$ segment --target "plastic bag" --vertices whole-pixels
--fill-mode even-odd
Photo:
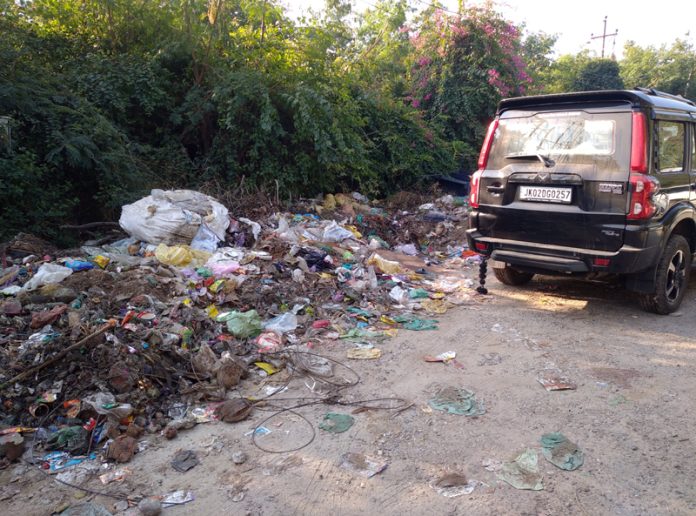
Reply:
[[[324,200],[323,205],[324,209],[332,211],[336,209],[336,200],[333,194],[327,194],[324,198]]]
[[[412,244],[405,244],[399,245],[394,248],[394,250],[410,256],[414,256],[418,254],[418,251],[415,245],[411,243]]]
[[[188,246],[183,245],[173,246],[168,246],[164,244],[160,244],[155,251],[155,257],[163,264],[175,266],[186,266],[190,264],[197,266],[206,262],[209,258],[211,254],[204,251],[192,249]]]
[[[107,253],[120,254],[129,254],[129,247],[138,243],[138,239],[130,237],[123,239],[119,240],[110,244],[105,244],[103,247],[103,251],[106,251]],[[82,246],[81,250],[89,255],[98,254],[102,252],[102,249],[93,247],[88,249],[96,250],[96,252],[92,251],[88,251],[86,246]]]
[[[305,275],[303,271],[302,270],[298,268],[299,269],[294,269],[292,273],[292,280],[298,283],[303,283],[305,280]]]
[[[373,265],[379,268],[383,273],[388,274],[396,274],[404,272],[402,266],[398,262],[385,259],[375,252],[367,261],[367,265]]]
[[[239,269],[240,265],[239,261],[243,259],[246,254],[241,250],[233,248],[225,247],[216,250],[212,256],[207,260],[206,265],[212,271],[215,276],[226,276],[231,274]]]
[[[100,392],[83,398],[83,402],[93,408],[98,414],[105,415],[118,421],[127,417],[134,411],[132,405],[125,403],[117,403],[114,395],[108,392]]]
[[[352,232],[338,225],[335,221],[331,221],[328,225],[324,227],[321,237],[321,242],[339,242],[351,238],[355,238]]]
[[[24,290],[32,290],[47,284],[59,283],[73,273],[72,269],[51,263],[46,263],[41,266],[37,272],[24,286]]]
[[[162,243],[170,245],[177,244],[190,244],[196,235],[201,224],[205,223],[220,240],[224,239],[225,231],[229,225],[228,210],[216,200],[201,193],[189,190],[152,190],[151,195],[132,204],[123,206],[119,224],[130,236],[155,245]]]
[[[368,269],[368,282],[370,289],[374,290],[374,289],[378,288],[378,281],[376,275],[375,270],[373,266],[369,266]]]
[[[351,197],[352,195],[353,199],[361,203],[365,204],[369,203],[369,198],[362,194],[358,192],[352,192]]]
[[[278,223],[278,227],[275,231],[278,237],[285,241],[290,242],[296,243],[300,241],[300,237],[297,231],[293,228],[291,228],[286,218],[281,216]]]
[[[281,335],[288,332],[293,331],[298,327],[298,321],[296,315],[290,312],[288,312],[273,318],[263,323],[264,330],[274,332]]]
[[[63,450],[75,454],[80,454],[84,452],[88,449],[89,441],[89,432],[80,426],[72,426],[62,428],[50,435],[45,445],[47,450]]]
[[[228,330],[233,336],[240,338],[248,338],[258,335],[262,329],[262,321],[256,310],[250,310],[246,312],[238,312],[234,311],[221,314],[215,320],[219,322],[226,322]]]
[[[405,304],[409,299],[408,291],[397,285],[392,288],[389,293],[389,297],[397,303],[400,304]]]
[[[92,269],[94,268],[94,264],[90,262],[79,260],[74,260],[70,259],[65,262],[65,266],[76,272],[78,272]]]
[[[193,249],[200,250],[212,253],[217,249],[220,240],[214,232],[205,224],[201,224],[196,234],[191,243],[191,248]]]
[[[0,290],[0,295],[7,296],[13,296],[19,293],[23,289],[19,286],[15,285],[13,285]]]
[[[40,331],[29,336],[27,340],[20,345],[18,349],[18,353],[20,357],[30,350],[35,349],[46,343],[50,342],[60,336],[60,333],[54,331],[51,325],[46,325]]]
[[[409,297],[412,299],[427,299],[429,296],[429,292],[424,289],[420,288],[414,288],[409,291]]]
[[[542,455],[550,462],[561,469],[571,471],[580,467],[584,462],[584,454],[575,443],[571,442],[561,433],[555,432],[542,435],[540,442],[542,446]]]
[[[281,336],[272,331],[268,331],[260,334],[257,338],[256,343],[259,353],[271,353],[279,351],[282,347],[282,340]]]
[[[258,241],[261,233],[261,229],[262,229],[260,224],[247,218],[239,218],[239,221],[248,225],[252,227],[252,233],[254,237],[255,241]]]

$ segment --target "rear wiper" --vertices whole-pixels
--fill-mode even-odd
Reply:
[[[532,159],[538,159],[548,168],[555,166],[555,161],[548,157],[540,154],[511,154],[504,157],[507,159],[521,159],[525,160]]]

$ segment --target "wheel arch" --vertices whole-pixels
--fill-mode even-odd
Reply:
[[[676,223],[670,232],[666,235],[665,244],[672,235],[680,235],[684,237],[689,245],[692,255],[696,250],[696,223],[693,218],[684,218]]]
[[[690,205],[684,204],[680,204],[673,209],[662,219],[661,224],[665,228],[660,243],[661,249],[664,249],[672,235],[677,234],[685,238],[690,248],[692,255],[696,252],[696,210]],[[636,292],[649,293],[653,290],[656,278],[656,269],[660,259],[658,256],[658,262],[648,269],[640,273],[630,275],[625,278],[625,287],[629,290]]]

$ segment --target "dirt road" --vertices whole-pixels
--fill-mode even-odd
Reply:
[[[441,317],[439,331],[403,332],[379,345],[384,355],[377,360],[349,361],[362,380],[341,394],[344,401],[401,396],[413,405],[405,411],[369,410],[354,414],[355,424],[345,433],[333,434],[318,429],[310,445],[292,453],[270,454],[256,448],[244,434],[273,412],[256,411],[251,419],[239,424],[202,424],[169,442],[149,435],[150,447],[127,465],[135,473],[123,484],[109,484],[111,492],[156,494],[178,489],[192,489],[197,500],[182,506],[165,509],[166,514],[333,515],[376,514],[694,514],[696,510],[696,425],[693,418],[696,354],[696,288],[692,286],[679,313],[666,317],[646,314],[618,287],[542,278],[523,288],[507,288],[490,279],[491,295],[484,301],[458,307]],[[561,431],[583,450],[586,462],[576,471],[562,471],[539,457],[544,489],[540,491],[519,491],[497,479],[494,469],[527,448],[538,449],[542,433]],[[77,504],[73,491],[56,485],[34,472],[24,472],[14,484],[23,491],[4,504],[25,514],[46,514],[67,502]],[[427,403],[440,386],[466,387],[485,403],[486,413],[475,418],[432,410]],[[272,433],[258,439],[266,446],[291,447],[307,442],[312,433],[299,415],[285,414],[265,424]],[[389,463],[385,471],[366,479],[338,466],[345,452],[365,453]],[[429,486],[447,473],[458,473],[479,482],[470,494],[448,499]],[[548,392],[536,381],[540,370],[557,367],[578,385],[576,390]],[[169,463],[177,449],[194,449],[201,463],[186,473],[174,472]],[[350,413],[355,407],[320,404],[296,409],[316,427],[325,412]],[[455,350],[460,365],[424,362],[422,356]],[[345,343],[339,342],[318,346],[317,352],[345,361]],[[294,380],[282,398],[315,396],[301,380]],[[230,457],[238,450],[249,456],[245,464],[235,465]],[[94,499],[113,511],[114,501],[98,496]],[[0,478],[7,482],[12,471],[5,471]]]

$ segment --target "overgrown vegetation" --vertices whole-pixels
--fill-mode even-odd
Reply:
[[[277,0],[62,0],[0,1],[0,241],[23,229],[56,239],[59,223],[115,219],[122,204],[139,198],[153,187],[197,187],[207,184],[269,189],[284,198],[355,189],[371,196],[414,187],[427,177],[473,168],[483,134],[501,96],[645,84],[689,96],[696,95],[694,48],[680,39],[670,48],[643,48],[629,43],[623,62],[593,60],[587,53],[551,59],[554,36],[528,33],[490,8],[462,8],[459,15],[431,6],[417,13],[407,0],[377,1],[364,13],[355,15],[348,0],[327,0],[324,10],[305,19],[292,20]]]

